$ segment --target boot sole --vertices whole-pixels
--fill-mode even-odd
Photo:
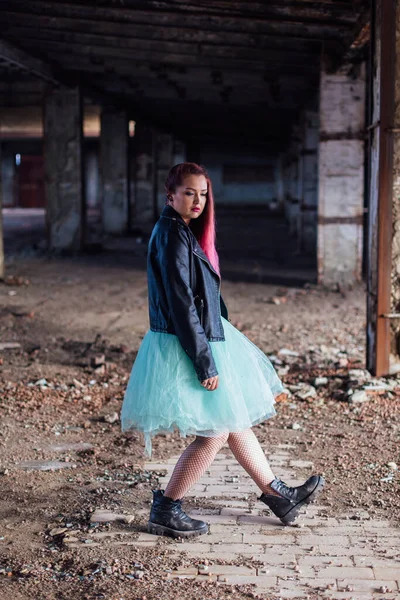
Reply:
[[[149,521],[147,527],[148,533],[155,535],[164,536],[164,535],[175,538],[188,538],[197,537],[204,534],[208,534],[208,526],[206,525],[202,528],[197,530],[187,531],[181,531],[169,528],[168,527],[153,523]]]
[[[325,480],[319,475],[319,479],[314,489],[309,495],[297,504],[289,511],[284,516],[280,517],[281,522],[285,525],[292,525],[295,521],[299,515],[300,510],[305,504],[309,504],[314,502],[323,490],[325,484]]]

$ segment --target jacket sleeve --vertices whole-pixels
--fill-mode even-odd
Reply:
[[[191,252],[188,239],[184,231],[177,231],[169,230],[160,242],[159,249],[159,255],[161,275],[168,302],[174,328],[181,345],[192,361],[199,380],[202,381],[218,374],[208,341],[198,316],[190,283],[190,273],[189,260]]]

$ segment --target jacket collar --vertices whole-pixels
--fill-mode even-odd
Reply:
[[[170,205],[166,204],[163,209],[161,213],[161,217],[175,219],[186,227],[190,231],[192,239],[194,243],[193,251],[199,255],[208,265],[212,272],[220,278],[219,274],[215,270],[211,264],[208,258],[198,243],[193,233],[190,228],[185,222],[179,213]]]
[[[175,219],[185,226],[185,227],[189,227],[181,216],[171,205],[167,204],[166,204],[163,209],[160,216]]]

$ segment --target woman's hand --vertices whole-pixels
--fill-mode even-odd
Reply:
[[[218,388],[219,379],[219,375],[212,377],[201,382],[201,385],[207,389],[209,391],[213,391]]]

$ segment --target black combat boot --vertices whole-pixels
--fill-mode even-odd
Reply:
[[[302,506],[309,503],[313,502],[321,492],[325,483],[324,479],[320,476],[313,475],[303,485],[296,487],[288,487],[285,483],[278,479],[274,479],[271,484],[271,488],[280,495],[268,494],[263,493],[258,499],[263,501],[280,520],[285,525],[289,525],[293,524],[297,517]]]
[[[182,500],[175,501],[164,495],[164,490],[153,490],[153,500],[148,527],[148,532],[157,535],[166,535],[174,537],[185,537],[183,538],[193,537],[208,533],[208,524],[202,521],[193,519],[186,514],[182,509]]]

